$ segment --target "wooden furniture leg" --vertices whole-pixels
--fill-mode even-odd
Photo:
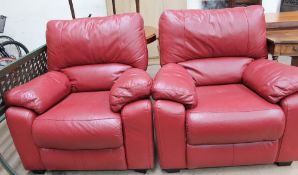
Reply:
[[[72,18],[75,19],[76,18],[75,15],[73,4],[72,0],[69,0],[69,4],[71,12]]]
[[[291,65],[294,66],[298,66],[298,56],[292,56]]]
[[[116,13],[115,0],[112,0],[113,12],[114,16]]]

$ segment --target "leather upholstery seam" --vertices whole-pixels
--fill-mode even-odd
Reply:
[[[250,30],[249,32],[250,26],[249,28],[249,23],[246,11],[244,8],[242,9],[246,18],[247,26],[247,38],[248,36],[247,41],[247,54],[251,51],[249,51],[250,37]]]
[[[183,48],[184,52],[184,55],[187,55],[186,50],[186,24],[185,20],[186,22],[185,11],[184,13],[182,10],[184,23],[183,28],[183,32],[184,42],[183,40],[184,50]]]
[[[235,144],[232,144],[233,157],[232,158],[232,165],[235,165]]]
[[[285,126],[283,134],[281,138],[280,137],[281,141],[280,139],[280,144],[277,155],[276,156],[275,160],[278,161],[278,160],[280,156],[281,149],[283,148],[283,141],[286,133],[287,127],[287,122],[289,107],[287,100],[285,100],[286,109],[285,112]]]
[[[60,35],[60,48],[61,50],[65,50],[62,43],[62,34],[64,30],[65,24],[66,23],[63,23],[61,28]],[[64,68],[64,66],[60,67],[61,66],[58,67],[59,71]],[[63,60],[66,60],[66,57],[64,53],[63,56],[64,57]]]
[[[126,157],[124,157],[127,169],[128,169],[129,165],[128,164],[128,151],[126,143],[126,127],[124,126],[125,124],[124,120],[125,116],[124,118],[125,114],[126,116],[124,108],[127,106],[124,106],[121,110],[121,123],[122,139],[124,150],[124,156]]]
[[[37,144],[36,144],[34,139],[33,136],[33,129],[32,127],[36,117],[38,116],[35,116],[35,117],[31,123],[30,130],[30,134],[32,141],[32,142],[34,146],[37,150],[40,162],[43,167],[44,168],[45,168],[44,161],[43,162],[41,154],[40,149]],[[30,115],[28,111],[25,118],[28,119],[29,115]]]
[[[160,164],[164,164],[164,157],[163,152],[164,148],[163,139],[160,138],[162,138],[161,134],[162,136],[162,131],[161,133],[159,118],[158,120],[156,119],[160,117],[157,117],[159,112],[160,112],[159,107],[160,106],[156,106],[156,118],[155,118],[157,125],[156,123],[156,128],[158,131],[156,133],[157,139],[159,143],[158,145],[160,145],[161,149],[158,150],[158,152],[160,156]]]
[[[228,112],[230,111],[226,112],[220,112],[222,111],[216,112],[211,112],[205,111],[207,112],[195,111],[188,111],[188,113],[195,113],[193,114],[202,113],[235,113],[250,112],[255,112],[266,111],[277,110],[279,109],[266,109],[264,110],[259,110],[245,111],[232,111]]]
[[[148,153],[148,157],[150,157],[151,148],[150,143],[151,133],[153,132],[148,132],[148,138],[150,139],[147,139],[148,151],[147,149]],[[150,118],[149,116],[149,122],[147,123],[151,123],[150,120],[151,122],[151,117],[152,117],[150,109],[150,107],[149,103],[152,103],[149,101],[148,103],[148,100],[146,105],[147,107],[147,109],[146,109],[149,114]],[[150,164],[149,158],[145,160],[147,160],[148,169],[150,166],[151,168],[151,162]],[[153,126],[148,126],[151,127]]]
[[[147,40],[145,39],[143,39],[143,46],[146,52],[146,54],[142,56],[146,58],[146,64],[145,62],[146,66],[145,71],[146,69],[147,71],[148,65],[148,55]],[[142,18],[142,30],[143,30],[142,34],[143,38],[146,38],[144,26],[144,21]],[[140,69],[144,70],[143,68]]]
[[[38,121],[48,120],[53,121],[59,121],[57,122],[61,121],[61,122],[65,121],[76,122],[80,122],[80,121],[84,122],[91,121],[106,120],[120,120],[117,118],[106,118],[102,119],[97,119],[83,120],[64,120],[50,119],[38,119]]]

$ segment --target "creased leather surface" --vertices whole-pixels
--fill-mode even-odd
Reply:
[[[244,143],[233,144],[211,145],[199,145],[195,146],[191,145],[187,145],[187,159],[188,165],[186,166],[190,169],[197,168],[209,167],[232,166],[247,165],[262,164],[266,164],[273,163],[277,154],[278,150],[278,141],[266,141],[262,142]]]
[[[186,119],[187,137],[187,141],[189,145],[210,144],[225,144],[264,141],[270,141],[280,139],[284,131],[285,121],[284,113],[279,106],[268,102],[243,85],[239,84],[231,84],[233,85],[209,86],[204,86],[196,88],[199,100],[197,107],[189,110],[187,110]]]
[[[32,135],[32,125],[34,121],[37,116],[33,111],[23,108],[19,107],[10,107],[6,110],[5,117],[6,115],[6,120],[15,146],[20,157],[22,161],[24,168],[31,170],[42,170],[45,168],[41,160],[40,154],[39,153],[39,149],[35,144]]]
[[[57,70],[68,67],[104,63],[120,63],[146,70],[148,62],[147,48],[142,17],[137,13],[130,13],[128,14],[122,14],[105,17],[83,18],[72,20],[55,20],[48,22],[46,36],[47,42],[48,64],[48,70]]]
[[[102,64],[90,65],[78,66],[67,68],[62,70],[68,77],[71,83],[72,88],[72,92],[93,91],[106,90],[110,90],[115,81],[120,77],[122,73],[132,67],[124,64],[111,63],[109,64]]]
[[[8,105],[13,106],[25,107],[26,108],[31,109],[40,114],[44,112],[62,99],[70,93],[71,89],[70,83],[67,77],[62,73],[54,71],[51,71],[34,79],[29,82],[22,85],[16,87],[5,93],[5,101]]]
[[[245,70],[243,76],[243,80],[244,84],[255,91],[260,95],[272,103],[278,103],[281,99],[298,91],[298,67],[291,66],[276,62],[271,60],[262,59],[252,62]]]
[[[123,170],[127,169],[125,155],[124,146],[119,148],[112,149],[92,150],[82,150],[70,151],[66,150],[44,149],[45,148],[40,149],[41,156],[47,170]]]
[[[164,100],[157,100],[154,105],[154,124],[156,132],[156,137],[158,150],[160,167],[163,169],[181,169],[186,168],[186,141],[185,118],[185,108],[182,104],[175,102]]]
[[[118,112],[119,111],[127,104],[131,102],[133,102],[140,99],[143,99],[150,96],[150,92],[152,84],[152,80],[150,76],[144,71],[140,69],[133,68],[128,70],[121,75],[114,84],[111,89],[110,94],[110,99],[109,97],[111,108],[114,112]]]
[[[109,100],[109,91],[103,91],[101,92],[91,92],[71,93],[68,97],[45,113],[38,117],[34,122],[32,128],[32,134],[35,142],[39,147],[44,148],[69,150],[90,149],[96,149],[117,148],[123,145],[123,138],[120,114],[112,112],[110,109]]]
[[[267,58],[266,39],[266,31],[264,14],[262,6],[252,6],[248,7],[241,7],[229,9],[211,10],[167,10],[160,16],[159,29],[161,61],[161,65],[169,63],[176,63],[201,58],[232,57]]]
[[[211,58],[199,59],[182,62],[178,63],[183,66],[192,77],[195,81],[196,86],[213,85],[227,84],[236,83],[240,83],[242,79],[242,75],[244,70],[249,63],[253,61],[253,58],[225,57],[223,58]]]
[[[162,67],[159,71],[155,77],[152,88],[152,95],[155,100],[166,100],[175,101],[180,103],[184,105],[188,108],[190,108],[196,106],[197,102],[197,96],[195,86],[195,82],[185,69],[180,65],[172,63],[173,64],[168,64]]]
[[[123,120],[123,126],[126,156],[127,163],[128,169],[150,169],[154,167],[154,151],[153,134],[152,111],[152,105],[150,99],[146,100],[140,100],[129,104],[125,106],[121,112],[122,122]]]
[[[286,126],[284,132],[284,134],[280,142],[281,146],[280,147],[279,156],[278,156],[276,161],[279,162],[285,162],[298,160],[298,141],[297,137],[298,129],[297,125],[298,123],[298,93],[289,96],[284,99],[280,102],[281,106],[285,113],[286,119]]]

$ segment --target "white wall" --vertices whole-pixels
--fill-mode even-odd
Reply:
[[[202,7],[202,2],[201,4],[202,0],[187,0],[187,8],[190,9],[201,9]]]
[[[6,25],[4,31],[4,33],[0,33],[0,35],[7,35],[12,37],[16,40],[21,42],[26,45],[29,50],[32,50],[44,44],[45,44],[45,34],[46,24],[48,20],[55,19],[71,19],[71,14],[69,9],[68,0],[0,0],[0,15],[7,16]],[[94,16],[106,16],[107,13],[105,0],[73,0],[74,5],[76,14],[76,17],[87,17],[90,13]]]
[[[281,0],[263,0],[262,3],[262,5],[265,9],[265,13],[275,13],[280,11],[280,8]]]
[[[263,0],[262,3],[262,5],[265,9],[265,13],[274,13],[279,12],[280,6],[280,4],[281,0]],[[187,8],[190,9],[201,9],[201,4],[202,0],[187,0]]]

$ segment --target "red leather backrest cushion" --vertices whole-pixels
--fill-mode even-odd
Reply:
[[[48,54],[48,70],[58,70],[69,67],[94,64],[109,63],[119,63],[146,70],[148,60],[147,49],[142,17],[136,13],[130,13],[128,14],[115,15],[107,17],[86,18],[71,20],[56,20],[48,22],[46,35]]]
[[[169,10],[164,12],[160,18],[159,29],[160,42],[161,64],[176,63],[201,58],[230,57],[267,58],[266,39],[266,29],[263,8],[260,6],[251,6],[249,7],[241,7],[229,9],[211,10]]]
[[[68,68],[62,69],[62,72],[67,75],[70,81],[72,88],[72,92],[93,91],[97,91],[110,90],[115,81],[127,70],[131,68],[131,66],[122,64],[114,63],[111,63],[107,64],[96,64],[92,65],[76,66]]]
[[[224,84],[241,83],[243,73],[248,64],[252,62],[254,60],[251,58],[229,57],[226,57],[222,58],[202,59],[192,60],[178,63],[181,65],[185,68],[195,81],[196,86],[217,85]]]

